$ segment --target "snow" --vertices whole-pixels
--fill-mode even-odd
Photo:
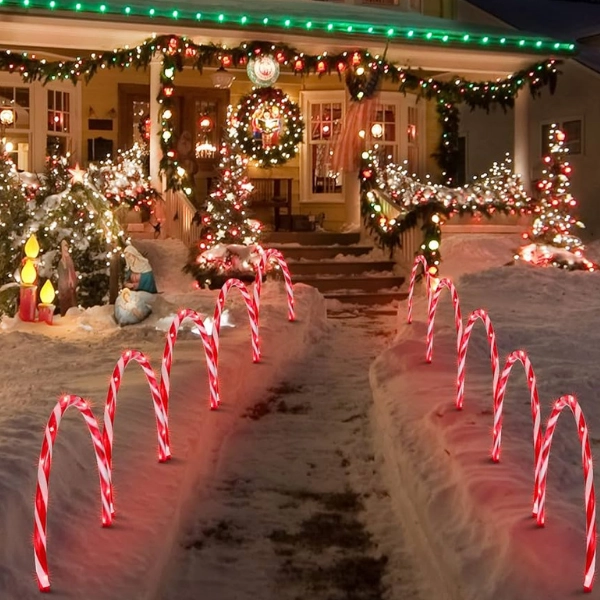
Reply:
[[[115,420],[114,476],[117,515],[113,528],[101,529],[97,478],[89,437],[78,415],[67,411],[57,436],[50,485],[48,555],[54,596],[67,600],[184,600],[377,598],[411,600],[564,600],[581,595],[585,549],[584,493],[580,446],[570,413],[561,415],[554,438],[548,480],[546,528],[538,529],[530,515],[533,478],[531,410],[524,375],[516,364],[506,392],[502,461],[490,463],[492,405],[489,353],[482,325],[475,326],[467,361],[465,408],[454,410],[456,343],[450,302],[444,294],[437,317],[433,365],[424,364],[426,307],[423,289],[418,285],[413,325],[405,325],[406,303],[367,309],[342,305],[326,319],[324,299],[310,286],[295,284],[298,322],[288,323],[284,285],[271,280],[264,285],[261,306],[262,363],[253,366],[245,305],[235,291],[227,303],[229,327],[222,328],[220,376],[223,406],[209,412],[206,369],[200,339],[188,328],[181,332],[175,349],[171,381],[170,419],[173,460],[164,466],[157,463],[155,425],[150,394],[138,366],[127,367]],[[193,289],[193,280],[181,272],[187,250],[175,240],[138,240],[136,244],[153,265],[159,291],[150,317],[138,325],[118,328],[109,306],[71,312],[51,326],[4,318],[0,330],[2,386],[0,400],[0,599],[23,600],[40,597],[33,576],[32,527],[37,463],[46,421],[60,393],[75,393],[91,399],[96,416],[101,420],[108,380],[121,351],[132,347],[148,354],[155,369],[159,368],[168,322],[182,306],[211,315],[218,292]],[[456,281],[464,317],[473,309],[486,307],[494,324],[501,358],[516,348],[527,350],[537,375],[544,422],[552,400],[567,392],[577,395],[589,425],[593,451],[600,440],[600,407],[597,402],[600,311],[594,310],[600,287],[600,275],[510,263],[519,237],[475,234],[443,237],[441,274]],[[369,533],[363,548],[335,543],[318,548],[301,540],[302,527],[325,515]],[[370,560],[386,566],[369,594],[351,588],[355,580],[334,570],[344,561]],[[332,513],[326,499],[344,493],[357,500],[357,507]],[[591,246],[590,260],[600,255],[600,246]],[[588,598],[600,598],[598,588]]]

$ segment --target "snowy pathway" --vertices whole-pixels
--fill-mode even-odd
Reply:
[[[277,385],[266,390],[260,402],[240,412],[238,425],[221,449],[214,479],[197,488],[195,509],[162,576],[162,586],[157,589],[154,600],[190,600],[202,597],[212,600],[281,600],[301,598],[373,600],[382,598],[407,600],[433,597],[431,586],[419,572],[413,547],[408,547],[390,505],[390,498],[382,480],[380,460],[373,455],[372,400],[369,384],[369,365],[390,340],[394,330],[395,310],[347,313],[345,319],[333,320],[327,336],[308,355],[283,374]]]

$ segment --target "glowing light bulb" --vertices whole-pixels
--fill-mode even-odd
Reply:
[[[43,304],[51,305],[53,303],[55,296],[55,291],[53,286],[49,278],[44,284],[41,289],[40,294],[40,299]]]

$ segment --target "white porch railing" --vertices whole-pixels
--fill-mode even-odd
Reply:
[[[415,226],[403,232],[401,236],[401,247],[396,249],[394,255],[399,262],[407,263],[412,265],[415,255],[423,241],[423,233],[421,228],[423,223],[420,217]],[[380,213],[389,219],[395,218],[401,213],[396,205],[388,200],[383,194],[378,194],[377,199],[378,203],[381,207]]]
[[[164,193],[165,205],[165,221],[163,225],[165,236],[181,239],[186,246],[191,247],[200,237],[201,227],[197,224],[191,222],[197,210],[187,198],[183,192],[169,190]]]

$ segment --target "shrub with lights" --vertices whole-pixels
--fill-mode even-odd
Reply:
[[[536,213],[538,213],[529,232],[523,234],[523,238],[530,242],[523,246],[515,257],[540,266],[550,265],[570,270],[581,270],[596,271],[598,266],[584,257],[583,253],[585,249],[581,239],[573,233],[574,228],[584,228],[584,224],[573,215],[577,202],[569,191],[572,168],[565,159],[569,151],[565,144],[565,134],[553,123],[549,133],[550,152],[544,158],[545,166],[542,179],[537,183],[541,198]]]
[[[248,157],[260,167],[268,168],[284,164],[297,154],[299,144],[302,140],[304,125],[299,107],[281,89],[270,87],[257,87],[241,99],[231,122],[232,127],[231,138],[233,152],[238,152]]]
[[[205,210],[198,211],[194,219],[201,225],[201,238],[190,252],[189,262],[184,266],[184,271],[192,274],[201,287],[220,288],[226,280],[232,277],[254,280],[254,265],[260,258],[257,242],[260,234],[261,224],[249,218],[247,213],[249,197],[254,189],[247,176],[248,158],[234,152],[230,144],[233,133],[230,125],[227,140],[221,144],[218,178],[211,193]]]
[[[513,173],[511,159],[507,156],[504,162],[494,164],[491,170],[464,187],[452,188],[420,180],[410,175],[404,166],[393,164],[381,165],[376,152],[364,152],[363,165],[360,171],[361,189],[361,209],[365,225],[377,239],[381,247],[390,249],[391,255],[395,248],[401,246],[403,232],[420,224],[424,237],[420,250],[432,267],[438,267],[440,262],[441,226],[444,220],[456,215],[468,214],[473,215],[480,214],[490,217],[496,212],[506,214],[527,214],[533,211],[532,202],[525,192],[518,176]],[[396,216],[389,216],[391,210]]]
[[[114,209],[132,209],[141,213],[143,221],[151,221],[157,202],[162,202],[162,198],[158,191],[151,185],[148,169],[149,157],[147,147],[135,143],[131,150],[119,151],[116,160],[107,159],[89,166],[88,174],[95,187],[106,197]]]

